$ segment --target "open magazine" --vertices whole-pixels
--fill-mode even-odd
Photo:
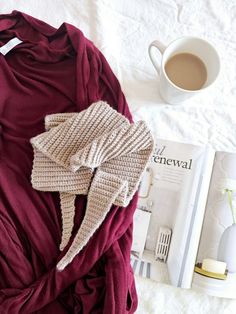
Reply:
[[[216,152],[209,146],[204,147],[158,139],[156,147],[143,176],[139,190],[139,198],[137,208],[134,217],[133,242],[131,252],[131,263],[135,274],[165,283],[184,288],[192,288],[216,296],[236,299],[236,225],[232,214],[234,210],[234,189],[236,192],[236,154],[221,152]]]

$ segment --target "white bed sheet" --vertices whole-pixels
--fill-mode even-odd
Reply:
[[[232,0],[130,0],[85,0],[81,1],[71,0],[30,0],[6,1],[0,0],[0,13],[8,13],[15,9],[22,11],[45,21],[57,27],[64,21],[75,25],[81,29],[87,37],[91,39],[104,54],[120,82],[135,119],[143,119],[147,121],[155,136],[173,140],[177,140],[199,144],[211,143],[216,150],[236,151],[236,2]],[[220,55],[222,66],[219,78],[212,90],[207,91],[203,94],[183,104],[175,106],[165,104],[160,98],[158,90],[159,79],[148,57],[147,49],[151,41],[158,39],[167,44],[174,39],[184,35],[199,36],[208,40],[216,47]],[[145,279],[136,277],[136,281],[139,298],[139,306],[137,313],[179,314],[186,313],[232,314],[236,313],[236,301],[214,298],[190,290],[188,291],[161,284]]]

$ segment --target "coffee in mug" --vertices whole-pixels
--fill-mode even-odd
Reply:
[[[191,97],[200,93],[209,88],[215,82],[220,70],[220,61],[219,56],[215,48],[207,41],[198,37],[184,36],[173,41],[167,46],[163,45],[160,41],[156,40],[151,43],[148,50],[150,58],[159,76],[159,89],[161,97],[169,104],[177,104],[183,102]]]
[[[166,62],[165,67],[165,71],[169,79],[177,86],[183,89],[188,90],[197,90],[201,89],[204,85],[207,79],[207,70],[205,65],[201,59],[195,55],[190,53],[180,53],[173,56]]]

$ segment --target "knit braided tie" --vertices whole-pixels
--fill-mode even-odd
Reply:
[[[88,195],[86,211],[83,221],[68,250],[57,265],[58,270],[63,270],[83,248],[102,223],[113,204],[120,206],[127,206],[137,189],[142,174],[153,149],[153,140],[149,130],[143,121],[131,123],[122,115],[110,107],[107,103],[100,101],[93,104],[87,109],[79,113],[63,113],[48,115],[45,119],[45,127],[47,131],[35,137],[30,140],[34,150],[34,158],[31,179],[33,188],[42,191],[58,191],[60,195],[60,202],[62,217],[62,234],[60,250],[64,249],[69,241],[74,224],[75,204],[75,199],[78,194]]]

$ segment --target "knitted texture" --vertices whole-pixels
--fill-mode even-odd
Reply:
[[[62,271],[82,249],[102,223],[113,204],[120,206],[127,206],[137,189],[142,174],[153,149],[153,140],[149,130],[143,121],[131,123],[122,115],[110,107],[107,103],[99,101],[80,113],[62,113],[50,115],[45,118],[45,127],[47,131],[31,139],[34,151],[34,159],[31,180],[34,188],[41,191],[59,191],[60,195],[62,218],[62,236],[60,250],[64,249],[68,243],[72,233],[75,208],[75,198],[77,194],[88,195],[85,217],[67,252],[59,262],[57,268]]]

